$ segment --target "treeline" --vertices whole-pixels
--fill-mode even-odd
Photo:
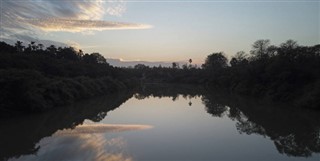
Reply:
[[[200,84],[204,85],[213,91],[219,89],[224,89],[231,93],[236,93],[242,95],[246,95],[260,99],[265,99],[271,101],[282,103],[290,103],[290,106],[294,106],[306,108],[320,109],[320,45],[310,46],[300,46],[294,40],[289,40],[277,46],[271,45],[269,40],[258,40],[252,45],[252,49],[249,54],[242,51],[235,54],[230,60],[221,52],[209,54],[200,68],[192,64],[191,58],[188,64],[183,64],[181,68],[178,63],[172,63],[172,67],[150,67],[140,64],[126,70],[130,76],[144,83],[166,83],[189,84]]]
[[[288,103],[293,106],[316,109],[320,110],[320,45],[310,46],[301,46],[291,39],[277,46],[271,45],[269,40],[258,40],[253,45],[250,54],[240,51],[229,61],[222,52],[209,54],[200,68],[193,64],[191,59],[181,66],[173,61],[172,67],[151,67],[139,64],[131,68],[118,68],[109,65],[101,54],[97,53],[88,54],[70,47],[56,47],[52,45],[46,48],[42,45],[32,42],[25,47],[19,40],[14,46],[0,42],[0,91],[0,107],[2,111],[8,110],[41,111],[56,106],[68,104],[76,100],[104,94],[113,93],[122,89],[136,87],[148,83],[162,83],[185,84],[204,85],[207,89],[214,91],[223,89],[228,92],[281,103]]]
[[[187,67],[182,68],[176,67],[164,67],[160,66],[156,67],[151,67],[141,64],[137,64],[139,65],[136,65],[132,68],[125,68],[126,73],[130,75],[130,77],[140,81],[142,84],[149,83],[164,83],[185,84],[204,84],[206,80],[203,76],[205,72],[201,69],[194,66],[190,65]]]
[[[144,99],[150,97],[169,97],[174,101],[178,99],[190,99],[190,106],[192,106],[192,98],[196,97],[200,98],[208,114],[212,115],[214,117],[222,117],[231,119],[235,124],[236,130],[240,133],[260,135],[265,137],[272,141],[279,153],[289,156],[302,157],[309,157],[313,155],[317,155],[320,151],[320,139],[319,134],[320,122],[319,111],[309,110],[302,110],[298,108],[293,109],[284,104],[279,104],[275,102],[260,100],[254,98],[230,93],[222,89],[219,91],[213,91],[207,90],[201,86],[163,84],[154,86],[149,84],[142,87],[134,96],[138,99]]]
[[[234,121],[237,132],[249,135],[253,134],[256,135],[260,135],[271,140],[279,153],[289,156],[300,157],[305,157],[316,156],[320,151],[320,145],[319,130],[320,124],[319,111],[309,110],[302,110],[298,108],[293,109],[284,104],[284,106],[277,103],[254,99],[249,98],[222,92],[211,92],[203,94],[202,101],[206,108],[206,111],[214,117],[227,117]]]
[[[213,53],[207,57],[203,67],[207,74],[207,85],[212,88],[225,88],[230,92],[274,101],[284,103],[291,103],[289,105],[320,110],[320,45],[310,46],[299,46],[294,40],[289,40],[279,46],[270,45],[270,40],[258,40],[253,45],[249,55],[242,51],[237,53],[230,61],[221,53]]]
[[[127,101],[133,94],[129,92],[126,91],[118,93],[94,98],[89,100],[73,103],[75,104],[70,105],[50,111],[48,111],[40,115],[36,115],[32,114],[17,118],[9,118],[1,119],[0,127],[1,131],[0,136],[0,146],[5,148],[1,149],[0,154],[0,161],[6,161],[11,159],[18,158],[23,155],[35,155],[39,153],[39,146],[37,146],[41,139],[51,136],[59,130],[72,129],[79,125],[83,124],[85,120],[90,120],[94,122],[99,122],[106,117],[107,113],[119,107],[123,103]],[[28,134],[23,137],[18,137],[22,134]],[[11,143],[18,142],[19,146]]]
[[[105,58],[98,53],[84,54],[81,50],[77,51],[71,47],[56,47],[52,45],[44,49],[43,45],[32,42],[26,47],[18,40],[14,47],[0,41],[0,110],[5,113],[17,111],[28,111],[26,112],[42,111],[57,106],[62,106],[68,104],[77,100],[105,94],[113,93],[125,88],[132,86],[133,82],[126,79],[126,73],[122,70],[108,65]]]

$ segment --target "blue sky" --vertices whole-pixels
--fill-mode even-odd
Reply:
[[[112,3],[106,1],[100,2],[86,2],[78,1],[59,0],[46,4],[48,1],[40,2],[31,1],[34,3],[43,3],[48,7],[54,6],[44,18],[52,17],[58,19],[85,20],[77,23],[81,25],[91,20],[99,20],[99,22],[93,22],[98,26],[88,25],[73,31],[71,28],[53,29],[45,28],[43,24],[33,22],[32,27],[28,28],[27,32],[19,32],[19,34],[27,34],[31,30],[38,39],[50,40],[59,42],[75,44],[81,48],[86,52],[99,52],[106,57],[111,58],[121,58],[125,60],[170,61],[182,61],[191,58],[198,63],[202,62],[209,53],[223,51],[229,58],[238,51],[242,50],[249,52],[253,42],[259,39],[270,39],[273,44],[277,45],[289,39],[297,40],[300,45],[314,45],[320,43],[320,1],[200,1],[123,1],[119,1]],[[122,22],[131,24],[121,24],[120,28],[110,28],[110,22]],[[18,7],[23,7],[23,4],[15,5],[15,10],[19,11]],[[30,17],[35,11],[31,10],[26,19],[30,19]],[[54,25],[52,21],[48,22],[42,20],[43,23]],[[31,18],[42,19],[40,14]],[[13,4],[5,3],[6,8]],[[68,7],[61,8],[64,4],[68,4]],[[10,14],[3,6],[0,10],[5,10]],[[65,24],[59,20],[56,23]],[[82,3],[91,3],[83,5],[78,5]],[[90,5],[88,8],[82,7]],[[57,11],[57,6],[60,7]]]

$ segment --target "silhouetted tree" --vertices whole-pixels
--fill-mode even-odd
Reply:
[[[23,50],[22,42],[18,41],[16,47],[10,46],[15,50],[9,50],[10,45],[0,42],[0,87],[0,102],[1,106],[0,111],[14,111],[12,110],[33,112],[36,111],[42,111],[57,106],[65,105],[79,99],[87,98],[98,95],[112,93],[120,89],[128,86],[132,86],[136,82],[127,80],[123,81],[119,79],[121,75],[125,75],[122,70],[114,68],[108,65],[104,57],[98,53],[93,53],[82,57],[81,51],[77,52],[71,47],[59,47],[58,49],[53,45],[49,46],[46,50],[41,49],[41,44],[37,45],[33,42],[30,43],[28,48]],[[92,62],[88,63],[85,62],[86,58],[92,58]],[[128,75],[127,79],[131,78]]]
[[[237,52],[235,56],[232,58],[230,62],[231,66],[235,66],[239,65],[246,64],[248,63],[247,56],[247,54],[243,51],[239,51],[241,52]]]
[[[44,46],[43,44],[38,44],[38,48],[41,50],[43,50]]]
[[[84,55],[83,51],[80,49],[79,48],[78,56],[81,60]]]
[[[143,64],[138,64],[134,66],[134,69],[143,70],[148,68],[149,67]]]
[[[192,59],[189,59],[189,69],[192,68],[192,64],[190,63],[192,63]]]
[[[51,46],[47,47],[46,51],[53,56],[54,55],[56,55],[57,51],[57,47],[56,49],[55,45],[49,45]]]
[[[187,64],[183,64],[182,67],[182,69],[187,70],[188,69],[188,65]]]
[[[280,48],[289,50],[294,49],[296,49],[298,47],[298,43],[296,41],[289,39],[291,40],[287,40],[286,42],[281,44],[280,47]]]
[[[25,100],[30,106],[37,103],[37,107],[46,107],[50,105],[65,105],[68,101],[113,91],[123,87],[133,87],[144,82],[157,83],[196,84],[206,85],[210,89],[219,88],[229,92],[259,98],[265,98],[277,102],[289,103],[294,107],[303,107],[307,108],[320,109],[320,67],[320,45],[310,46],[299,46],[294,40],[289,40],[279,46],[271,45],[269,40],[259,40],[254,43],[250,58],[243,52],[238,52],[230,61],[231,66],[228,66],[228,61],[222,52],[212,54],[208,55],[201,69],[193,67],[191,58],[180,70],[178,63],[172,63],[172,68],[159,66],[151,68],[142,64],[137,65],[133,68],[120,68],[112,67],[108,65],[105,58],[100,53],[84,54],[82,50],[77,51],[71,47],[56,47],[52,45],[43,50],[37,45],[33,42],[24,50],[21,42],[16,42],[15,47],[4,43],[0,43],[0,75],[2,70],[4,71],[0,77],[4,81],[3,90],[4,95],[13,91],[12,95],[18,95],[14,92],[28,91],[24,94],[28,95]],[[9,82],[20,82],[16,78],[21,78],[25,72],[41,78],[39,82],[35,84],[30,83],[30,88],[26,88],[31,79],[23,80],[20,84],[25,86],[11,86]],[[18,101],[10,101],[14,105]],[[19,72],[19,70],[29,70],[27,71]],[[15,78],[15,74],[20,76]],[[15,90],[10,90],[10,88],[15,88]],[[16,69],[17,71],[9,69]]]
[[[71,60],[75,61],[80,59],[79,58],[77,54],[77,53],[73,47],[66,47],[62,48],[58,48],[57,53],[57,58],[62,59]]]
[[[0,42],[0,52],[3,53],[7,52],[8,53],[13,53],[17,52],[17,48],[8,44],[7,44],[4,42]]]
[[[224,68],[228,67],[227,66],[228,59],[227,61],[227,59],[222,52],[218,52],[220,53],[213,53],[207,56],[207,57],[204,64],[203,63],[202,68],[207,69],[214,70]]]
[[[29,44],[31,48],[31,51],[35,51],[39,48],[38,47],[35,43],[36,42],[31,41],[31,43]]]
[[[263,58],[268,56],[268,48],[270,44],[270,40],[266,40],[268,39],[264,40],[258,40],[255,42],[254,43],[252,46],[252,51],[251,49],[250,53],[257,58]]]
[[[106,64],[107,63],[105,58],[99,53],[95,53],[97,52],[90,54],[95,58],[96,62],[97,63],[102,64]]]
[[[175,69],[179,68],[179,64],[175,62],[172,63],[172,68]]]
[[[17,51],[17,52],[21,53],[23,51],[24,47],[22,44],[24,42],[18,41],[15,43],[15,47]]]

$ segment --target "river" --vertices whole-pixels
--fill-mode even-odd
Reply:
[[[136,92],[129,92],[106,96],[76,103],[70,106],[56,109],[46,113],[22,116],[12,118],[0,119],[1,132],[0,137],[0,160],[19,161],[118,161],[135,161],[208,160],[250,160],[254,161],[265,160],[309,160],[320,161],[320,121],[318,112],[295,109],[288,107],[280,107],[263,102],[259,102],[233,96],[212,92],[208,93],[197,87],[177,87],[171,88],[161,87],[159,88],[145,88]]]

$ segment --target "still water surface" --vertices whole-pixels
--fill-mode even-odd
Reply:
[[[90,117],[85,114],[87,109],[96,106],[106,107],[110,102],[96,101],[85,105],[86,110],[82,111],[72,112],[72,108],[67,110],[55,111],[51,116],[30,117],[14,125],[26,129],[19,131],[25,133],[13,134],[19,130],[7,131],[7,137],[30,135],[39,135],[39,137],[31,136],[21,139],[22,150],[15,152],[9,150],[3,153],[0,159],[12,161],[79,161],[83,160],[94,161],[129,161],[134,160],[138,161],[173,160],[252,160],[256,161],[263,160],[310,160],[319,161],[320,137],[318,120],[306,120],[301,116],[297,116],[299,112],[292,114],[288,114],[277,111],[277,115],[283,116],[280,122],[271,122],[279,120],[278,116],[266,116],[271,120],[263,120],[264,116],[274,112],[269,110],[270,113],[258,114],[251,115],[251,112],[243,111],[239,108],[230,107],[214,101],[208,95],[178,95],[162,97],[136,95],[128,98],[108,110],[97,109],[97,114]],[[45,134],[33,131],[41,130],[64,119],[63,115],[69,112],[74,118],[61,125],[56,125],[57,128]],[[38,119],[36,126],[31,126],[28,133],[28,127],[22,123],[28,123],[31,118]],[[21,144],[9,138],[11,149],[15,150]],[[305,121],[301,123],[289,122],[285,115]],[[9,128],[7,124],[1,128]],[[57,118],[52,120],[53,115]],[[75,115],[85,115],[84,117]],[[23,139],[29,139],[29,142]]]

